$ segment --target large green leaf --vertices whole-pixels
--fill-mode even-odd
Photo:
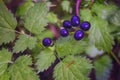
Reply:
[[[105,55],[104,57],[103,55],[103,57],[99,59],[94,62],[95,67],[96,75],[97,80],[108,80],[108,79],[110,75],[110,71],[112,68],[112,62],[110,58],[111,57],[109,57]]]
[[[35,37],[24,35],[20,35],[19,38],[15,44],[13,52],[16,52],[17,53],[21,51],[22,53],[25,49],[29,48],[30,49],[34,48],[37,42],[37,39]]]
[[[14,40],[15,38],[15,31],[14,30],[17,24],[17,22],[13,15],[10,11],[8,11],[7,7],[5,5],[2,0],[0,0],[0,45],[4,43],[5,43],[5,44],[10,42]]]
[[[75,39],[71,36],[69,36],[65,38],[63,37],[59,38],[56,42],[55,44],[56,50],[58,54],[59,57],[63,57],[71,54],[78,54],[82,52],[83,52],[87,45],[87,43],[86,42],[81,40],[82,41],[78,41],[74,40]]]
[[[25,18],[25,23],[24,23],[26,28],[31,32],[37,34],[38,34],[42,31],[44,30],[44,26],[48,25],[47,24],[47,17],[46,19],[47,14],[48,10],[49,12],[48,5],[49,4],[45,3],[39,2],[37,3],[30,9],[28,11]]]
[[[107,27],[108,27],[108,25],[107,21],[102,19],[98,17],[94,17],[91,22],[91,28],[89,32],[89,36],[90,42],[96,46],[97,48],[105,51],[110,52],[114,43],[112,36],[111,34],[110,36],[110,34]]]
[[[114,4],[109,4],[107,5],[99,3],[95,3],[92,7],[92,11],[96,13],[97,15],[98,16],[102,18],[102,19],[106,19],[110,16],[115,13],[115,11],[119,8]]]
[[[89,80],[88,75],[92,67],[92,65],[91,65],[89,60],[83,57],[77,56],[79,57],[69,56],[67,57],[62,61],[56,65],[55,69],[54,70],[54,76],[55,80]]]
[[[10,80],[10,74],[8,72],[4,72],[1,76],[0,74],[0,80]]]
[[[35,73],[31,67],[28,66],[31,65],[32,65],[32,61],[30,57],[31,56],[24,55],[26,56],[22,56],[17,59],[14,64],[9,67],[9,69],[8,69],[11,76],[11,80],[40,80],[36,73]]]
[[[36,63],[38,71],[41,72],[45,70],[49,67],[50,67],[50,65],[54,62],[56,58],[54,52],[49,49],[45,49],[44,51],[40,52],[37,56],[37,62]]]
[[[117,26],[119,26],[120,26],[120,10],[117,11],[117,12],[110,17],[110,22]],[[119,28],[120,27],[118,27],[118,28]]]
[[[0,52],[0,75],[4,74],[4,73],[6,70],[8,66],[8,63],[11,62],[12,54],[11,52],[7,52],[9,51],[5,49],[2,49]],[[1,80],[1,79],[0,78],[0,80]]]
[[[19,6],[16,12],[16,16],[24,16],[28,13],[27,12],[30,8],[34,6],[34,3],[31,1],[27,1],[25,2]]]

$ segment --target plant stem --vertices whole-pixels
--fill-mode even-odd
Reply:
[[[56,39],[59,38],[59,33],[55,27],[54,25],[50,24],[48,25],[50,29],[53,33]]]
[[[112,51],[110,52],[113,57],[120,66],[120,61],[119,60]]]
[[[76,5],[76,15],[79,16],[79,7],[82,0],[77,0]]]
[[[7,29],[4,29],[12,32],[16,32],[16,33],[25,35],[29,37],[31,37],[33,36],[20,32],[16,30],[9,29],[5,28]]]

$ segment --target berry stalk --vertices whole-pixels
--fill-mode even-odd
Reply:
[[[76,15],[79,16],[79,7],[82,0],[77,0],[76,5]]]

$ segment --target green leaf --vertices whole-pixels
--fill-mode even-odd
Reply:
[[[96,13],[97,15],[98,16],[102,18],[102,19],[106,19],[110,16],[115,13],[118,8],[115,4],[109,4],[107,5],[99,3],[95,3],[92,7],[92,11]]]
[[[13,15],[10,11],[8,11],[7,7],[5,5],[2,0],[0,0],[0,45],[4,43],[5,43],[5,44],[10,42],[14,40],[15,38],[15,31],[14,30],[17,24],[17,22]]]
[[[11,52],[7,52],[9,51],[5,49],[2,49],[0,52],[0,75],[4,74],[4,73],[6,70],[9,62],[11,62],[12,54]]]
[[[44,30],[44,26],[48,25],[47,24],[47,18],[46,17],[49,10],[48,8],[48,4],[46,3],[39,2],[37,3],[30,9],[28,11],[25,18],[25,23],[24,24],[27,29],[31,32],[37,34],[38,34],[42,31]]]
[[[18,53],[18,52],[22,52],[26,49],[28,49],[26,48],[30,49],[34,48],[37,43],[37,39],[35,37],[24,35],[20,35],[18,40],[16,41],[13,52]]]
[[[78,41],[74,40],[75,39],[71,36],[69,36],[65,38],[63,37],[59,38],[56,42],[55,44],[56,50],[58,54],[59,57],[63,57],[71,54],[78,54],[82,52],[83,52],[87,45],[87,43],[86,42],[81,40],[82,41]]]
[[[6,28],[1,28],[0,26],[0,45],[4,44],[2,43],[6,44],[13,41],[15,38],[15,32],[14,31],[10,31],[10,30]]]
[[[45,30],[43,31],[39,34],[36,35],[38,39],[42,41],[45,37],[48,37],[53,38],[54,36],[53,32],[50,30]],[[40,35],[43,34],[45,35]]]
[[[54,76],[55,80],[89,80],[88,75],[92,67],[92,65],[91,65],[89,60],[83,57],[77,56],[78,57],[71,56],[66,57],[63,61],[62,61],[56,65],[56,67],[54,69]]]
[[[110,22],[117,26],[120,26],[120,10],[117,11],[117,12],[110,17]]]
[[[11,62],[12,54],[11,52],[7,52],[9,51],[5,49],[2,49],[0,52],[0,75],[4,74],[4,73],[6,70],[8,66],[8,63]],[[0,78],[0,80],[1,80],[1,79]]]
[[[108,25],[107,21],[102,19],[98,17],[94,17],[91,22],[91,28],[89,32],[89,38],[91,43],[95,45],[98,49],[103,50],[109,52],[110,52],[114,43],[112,35],[110,35],[110,34],[107,27]]]
[[[47,69],[49,69],[47,68],[51,66],[50,65],[54,62],[56,58],[54,52],[49,49],[45,49],[44,51],[40,52],[37,56],[37,62],[36,63],[38,71],[41,72]]]
[[[97,80],[108,80],[108,79],[110,75],[110,71],[112,68],[112,62],[110,58],[111,57],[109,57],[107,55],[103,56],[103,57],[99,59],[94,62],[95,67],[96,75]]]
[[[26,56],[22,56],[17,59],[14,64],[9,67],[9,72],[11,76],[11,80],[40,80],[36,73],[35,73],[31,67],[28,66],[31,65],[32,65],[32,60],[30,56],[24,55]]]
[[[80,12],[80,16],[81,20],[86,21],[90,21],[92,19],[92,15],[91,10],[87,9],[81,9]],[[87,16],[86,17],[86,15],[87,15]]]
[[[71,13],[72,13],[72,9],[70,5],[70,1],[65,0],[63,1],[62,1],[61,5],[64,11]]]
[[[57,15],[52,12],[49,12],[47,16],[48,21],[52,23],[57,23],[58,21]]]
[[[0,80],[10,80],[10,74],[8,72],[4,72],[1,76],[0,74]]]
[[[105,1],[106,0],[97,0],[94,2],[103,4]]]
[[[16,12],[16,16],[25,16],[30,8],[34,6],[34,3],[31,1],[26,1],[25,3],[21,4],[18,8]]]
[[[37,43],[35,47],[31,50],[32,56],[35,58],[43,49],[44,48],[40,45],[43,45],[41,43]]]

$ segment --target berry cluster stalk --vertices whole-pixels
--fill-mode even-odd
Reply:
[[[77,0],[76,5],[76,15],[79,16],[79,7],[82,0]]]

